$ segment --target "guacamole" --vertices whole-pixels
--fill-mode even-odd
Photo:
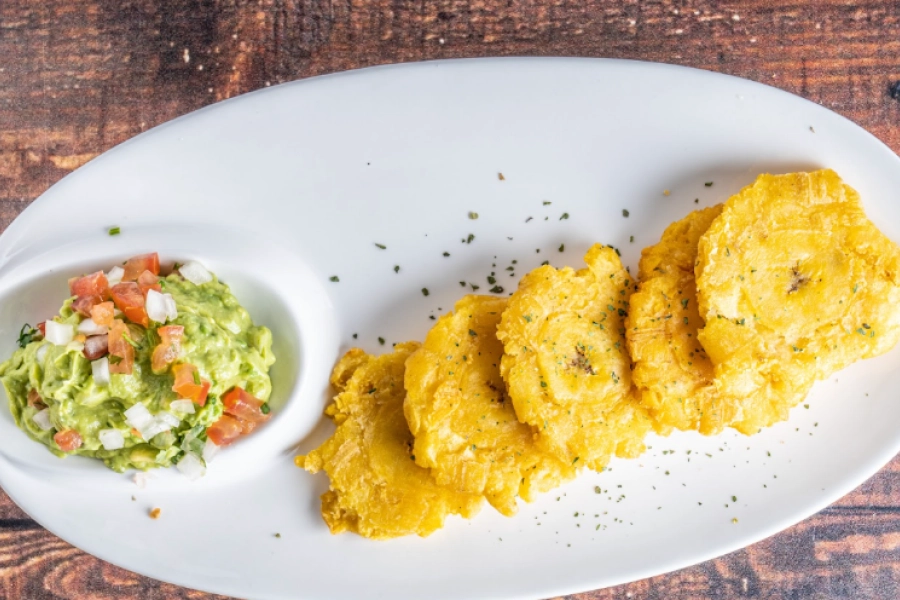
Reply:
[[[267,418],[271,383],[268,372],[275,359],[271,351],[272,335],[268,328],[254,325],[249,315],[225,285],[206,271],[201,283],[192,283],[177,272],[158,278],[158,257],[155,273],[144,271],[138,283],[113,283],[120,274],[98,272],[90,290],[72,288],[78,293],[64,302],[58,316],[43,325],[42,332],[20,339],[20,348],[0,368],[0,378],[8,396],[11,411],[19,428],[59,457],[69,454],[98,458],[115,471],[167,467],[182,461],[204,466],[210,444],[226,445]],[[147,317],[153,294],[170,302],[161,322]],[[142,289],[147,310],[141,313],[132,305],[141,303],[140,291],[130,300],[123,300],[123,290]],[[59,339],[59,329],[70,332],[73,340]],[[168,339],[176,332],[175,343]]]

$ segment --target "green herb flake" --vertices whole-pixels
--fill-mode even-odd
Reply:
[[[685,298],[686,299],[682,299],[681,303],[683,308],[685,309],[687,308],[689,303],[689,299]]]
[[[542,382],[540,384],[542,388],[546,388],[547,387],[547,383],[544,381],[540,381]]]
[[[705,187],[712,187],[713,185],[713,181],[709,181],[704,183]]]
[[[477,332],[471,329],[469,329],[468,332],[470,336],[477,336]]]
[[[117,226],[113,227],[111,227],[108,231],[108,235],[113,236],[119,235],[121,232],[121,228]]]
[[[450,253],[445,251],[444,253],[443,251],[443,256],[445,257],[449,257],[450,255]]]
[[[633,235],[631,235],[629,239],[629,242],[632,243],[634,242],[634,238],[635,239]]]
[[[335,276],[332,276],[328,279],[332,282],[338,282],[340,281],[338,276],[334,275]]]
[[[380,249],[384,250],[387,248],[386,245],[379,243],[375,243],[375,246]]]
[[[487,276],[487,282],[492,285],[496,283],[496,278],[493,276]]]
[[[123,333],[122,335],[123,339],[133,347],[139,350],[141,346],[130,337],[127,333]]]
[[[268,403],[265,403],[260,406],[260,411],[264,414],[268,414],[272,411]]]
[[[30,324],[26,323],[21,327],[18,337],[17,343],[20,348],[24,348],[33,341],[34,337],[39,334],[39,330],[30,326]]]
[[[496,285],[491,288],[490,289],[489,291],[493,293],[502,293],[504,292],[504,288],[502,286]]]
[[[429,296],[430,292],[429,292],[428,288],[422,288],[421,291],[424,297],[425,296]]]
[[[630,216],[630,212],[626,209],[623,209],[622,211],[622,215],[624,218],[628,218]]]
[[[385,341],[383,337],[378,337],[377,339],[380,345],[384,345],[385,343]]]
[[[472,220],[475,220],[479,218],[479,214],[477,212],[473,212],[471,210],[468,214],[468,218]]]
[[[569,213],[565,212],[560,216],[559,220],[565,220],[569,219]]]
[[[559,252],[564,252],[565,248],[565,244],[561,244],[558,249]]]
[[[193,379],[195,385],[201,385],[201,382],[198,371],[194,370],[192,373]]]
[[[399,265],[395,265],[393,269],[395,273],[399,273],[400,269],[400,267]]]
[[[542,204],[545,206],[550,205],[553,203],[550,201],[543,201]]]
[[[469,244],[475,239],[475,235],[470,233],[467,237],[466,242],[468,244]]]

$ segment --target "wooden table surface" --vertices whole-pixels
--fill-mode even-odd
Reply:
[[[688,0],[430,0],[41,0],[0,1],[0,225],[2,229],[50,185],[93,157],[151,127],[214,102],[269,85],[315,75],[379,64],[456,57],[524,55],[613,57],[668,62],[727,73],[773,85],[819,103],[855,121],[898,152],[900,144],[900,34],[900,3],[893,0],[818,0],[807,2]],[[623,598],[702,599],[741,598],[792,599],[900,598],[900,459],[896,459],[862,487],[810,519],[754,546],[688,569],[619,587],[576,595],[579,600]],[[41,528],[0,493],[0,592],[7,599],[208,598],[215,597],[144,578],[86,555]]]

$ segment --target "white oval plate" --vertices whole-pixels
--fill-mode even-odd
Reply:
[[[894,240],[900,239],[900,161],[874,137],[834,113],[777,89],[712,73],[660,65],[604,60],[502,59],[428,63],[372,69],[283,85],[207,108],[148,132],[97,159],[51,188],[0,235],[0,354],[8,356],[21,323],[42,319],[62,301],[66,278],[86,265],[104,265],[131,253],[157,248],[170,260],[196,256],[227,276],[253,315],[283,339],[277,386],[282,409],[261,437],[228,449],[197,484],[161,473],[141,490],[125,476],[50,456],[12,427],[8,413],[0,417],[0,483],[15,501],[52,532],[102,559],[159,579],[214,592],[253,598],[519,598],[558,595],[616,584],[676,569],[737,549],[787,527],[839,498],[874,473],[900,449],[900,407],[890,386],[900,374],[900,350],[856,365],[815,387],[807,406],[794,410],[790,420],[749,439],[731,432],[711,439],[685,433],[648,441],[652,449],[636,461],[615,461],[609,473],[587,473],[506,519],[487,507],[472,522],[453,518],[432,538],[374,542],[351,535],[330,536],[317,511],[328,480],[293,467],[294,443],[308,451],[331,431],[319,416],[327,398],[326,377],[338,354],[355,343],[372,352],[388,351],[392,342],[423,338],[432,321],[462,295],[461,280],[489,288],[485,277],[493,270],[508,293],[523,273],[541,263],[580,265],[583,252],[595,241],[617,245],[633,270],[641,248],[656,241],[665,226],[693,209],[722,201],[761,173],[832,167],[861,192],[869,216]],[[112,224],[123,229],[118,239],[105,234]],[[160,520],[147,518],[151,507],[162,508]]]

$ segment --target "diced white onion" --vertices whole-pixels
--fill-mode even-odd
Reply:
[[[218,452],[220,448],[214,443],[209,439],[207,439],[202,452],[202,457],[205,462],[208,463],[211,461]]]
[[[167,316],[167,311],[166,300],[162,294],[150,288],[147,293],[145,304],[145,309],[150,320],[159,323],[165,323]]]
[[[77,331],[88,336],[98,335],[108,334],[108,327],[104,325],[99,325],[91,318],[86,318],[78,324]]]
[[[172,414],[166,411],[162,411],[155,417],[158,421],[170,427],[178,427],[182,421],[176,417]]]
[[[186,399],[179,399],[171,402],[169,406],[170,410],[177,413],[188,414],[195,414],[195,406],[193,401]]]
[[[124,436],[118,429],[105,429],[98,432],[98,437],[105,450],[117,450],[124,447]]]
[[[206,471],[206,467],[203,461],[194,454],[192,453],[186,453],[184,457],[177,463],[176,468],[190,480],[193,481],[203,476]]]
[[[174,299],[171,294],[162,294],[166,304],[166,310],[167,316],[169,320],[173,320],[177,318],[178,314],[176,305]]]
[[[35,356],[38,363],[43,363],[45,357],[49,346],[46,344],[42,344],[37,350]]]
[[[114,266],[109,271],[106,276],[110,287],[119,283],[120,283],[124,274],[124,269],[118,266]]]
[[[164,432],[168,431],[172,428],[160,420],[154,418],[150,423],[141,428],[137,428],[143,439],[148,441],[157,435]]]
[[[103,357],[99,359],[91,362],[92,374],[95,384],[102,386],[110,384],[110,375],[108,357]]]
[[[212,281],[212,276],[208,270],[202,265],[195,261],[189,261],[179,268],[179,271],[185,279],[196,285],[200,285]]]
[[[38,426],[42,431],[47,431],[53,428],[50,418],[49,409],[46,408],[33,415],[32,419]]]
[[[73,325],[60,323],[48,319],[45,323],[45,339],[56,345],[68,345],[73,339],[75,334]]]
[[[153,421],[153,416],[145,406],[141,403],[137,403],[123,413],[129,426],[139,430]]]
[[[136,486],[142,489],[145,488],[148,481],[153,478],[153,474],[142,472],[138,472],[133,476],[133,480]]]
[[[122,311],[117,308],[114,308],[114,313],[113,311],[114,317],[118,318],[122,317],[123,313]]]

